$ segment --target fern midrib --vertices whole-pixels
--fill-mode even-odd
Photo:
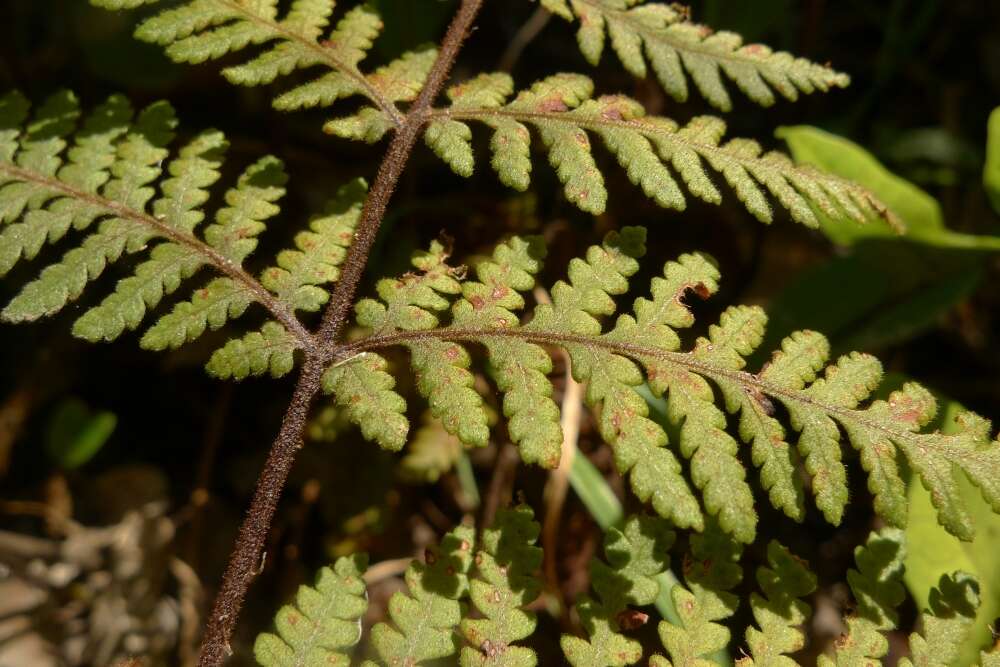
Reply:
[[[630,16],[626,10],[620,10],[608,7],[598,0],[575,0],[583,4],[588,5],[604,15],[615,15],[617,20],[631,26],[634,32],[642,35],[644,41],[662,41],[678,52],[692,52],[717,61],[728,61],[749,65],[758,69],[766,69],[780,73],[780,69],[766,60],[754,58],[741,53],[737,50],[720,53],[704,47],[700,42],[694,45],[671,38],[664,27],[661,31],[646,25]],[[825,72],[835,75],[834,71],[828,68],[823,68]]]
[[[250,293],[253,299],[263,306],[288,330],[294,335],[304,349],[311,350],[316,346],[311,335],[290,311],[257,281],[240,267],[210,246],[193,235],[184,234],[147,213],[133,209],[113,200],[77,189],[54,177],[47,176],[6,163],[0,163],[0,171],[19,181],[35,183],[49,190],[105,210],[116,217],[152,228],[158,235],[191,249],[205,258],[208,263],[221,273],[242,284]]]
[[[331,68],[350,77],[364,89],[366,96],[388,115],[394,126],[398,128],[403,124],[403,118],[396,106],[387,100],[374,88],[363,74],[355,67],[349,67],[320,44],[284,27],[280,22],[266,19],[251,13],[242,3],[232,0],[215,0],[220,4],[239,14],[243,15],[247,20],[266,27],[287,40],[297,43],[314,52],[330,64]]]
[[[453,109],[449,108],[433,109],[429,114],[430,121],[440,118],[482,121],[487,118],[500,116],[537,125],[540,121],[561,123],[595,132],[608,129],[631,130],[645,136],[654,135],[676,145],[693,151],[700,156],[710,155],[721,163],[743,167],[748,164],[753,164],[755,169],[761,169],[780,176],[784,173],[759,157],[743,157],[727,152],[719,145],[694,141],[676,131],[670,131],[641,122],[642,118],[630,120],[619,120],[611,118],[598,119],[591,116],[574,115],[572,110],[557,112],[527,111],[503,107],[495,109]],[[850,182],[821,171],[812,177],[834,183],[845,189],[869,198],[869,194]],[[794,166],[790,169],[799,169]]]
[[[887,433],[894,439],[904,440],[913,446],[925,449],[919,442],[919,433],[903,430],[896,430],[866,418],[863,411],[830,404],[812,398],[803,391],[795,391],[773,384],[745,371],[731,371],[697,360],[689,353],[673,352],[599,338],[555,332],[530,331],[522,328],[498,329],[463,329],[441,328],[421,331],[402,331],[390,334],[373,335],[343,346],[337,350],[337,356],[343,359],[360,352],[397,345],[410,341],[430,339],[477,342],[490,337],[514,337],[537,343],[560,346],[577,345],[602,348],[641,361],[642,357],[654,357],[685,368],[715,380],[723,378],[733,381],[743,388],[749,386],[775,398],[785,398],[861,424],[870,429]]]

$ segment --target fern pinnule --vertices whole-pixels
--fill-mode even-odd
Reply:
[[[280,110],[330,106],[339,99],[354,96],[366,97],[368,104],[355,114],[330,121],[324,128],[332,134],[374,142],[403,122],[403,115],[396,104],[415,100],[437,55],[437,48],[424,45],[367,74],[358,67],[382,29],[383,21],[370,3],[362,3],[346,11],[331,31],[327,29],[336,6],[335,0],[294,0],[283,17],[279,17],[278,0],[264,0],[252,3],[229,0],[188,0],[144,20],[136,30],[136,38],[163,46],[168,57],[177,62],[200,63],[260,45],[261,51],[241,64],[227,67],[222,72],[231,83],[244,86],[261,86],[298,71],[329,70],[311,81],[291,88],[276,97],[273,105]],[[144,4],[156,4],[161,0],[91,0],[95,5],[109,9],[129,9]]]
[[[337,665],[350,666],[350,651],[362,638],[362,619],[368,606],[368,599],[365,582],[361,578],[367,568],[367,557],[361,553],[348,557],[342,557],[331,567],[322,568],[317,577],[315,586],[300,586],[293,603],[282,607],[274,618],[277,634],[261,633],[254,643],[254,655],[258,663],[264,667],[313,667]]]
[[[658,517],[637,515],[629,517],[621,529],[611,527],[605,536],[604,549],[606,563],[596,558],[590,562],[591,584],[596,597],[584,596],[576,604],[587,638],[563,635],[560,643],[567,660],[575,667],[621,666],[633,664],[642,657],[642,649],[639,642],[622,633],[629,627],[622,627],[630,605],[645,606],[653,604],[659,592],[658,575],[669,568],[669,550],[676,538],[668,522]]]
[[[113,96],[76,126],[79,111],[75,96],[61,92],[41,106],[27,125],[28,105],[19,93],[11,93],[0,100],[0,212],[0,275],[9,271],[21,260],[35,259],[45,244],[60,241],[72,230],[87,233],[59,259],[42,270],[2,311],[4,321],[26,322],[57,313],[103,273],[106,267],[127,255],[149,253],[108,297],[76,319],[72,333],[89,341],[110,341],[139,326],[153,308],[203,268],[219,273],[151,325],[140,340],[143,347],[156,350],[182,345],[242,314],[253,302],[262,305],[272,318],[258,331],[227,344],[212,357],[207,368],[214,376],[239,378],[269,372],[276,377],[292,370],[294,350],[310,348],[313,339],[294,314],[296,310],[316,311],[329,297],[322,285],[335,281],[352,236],[366,188],[361,180],[345,185],[323,215],[295,239],[297,249],[280,253],[277,266],[265,270],[260,282],[242,268],[267,220],[276,216],[287,178],[282,163],[275,157],[263,157],[244,171],[200,235],[197,228],[205,220],[209,189],[218,180],[227,143],[221,132],[209,131],[197,135],[170,155],[176,120],[171,106],[156,102],[133,119],[131,107],[122,96]]]
[[[816,576],[810,572],[806,563],[797,558],[776,541],[771,541],[767,546],[768,567],[760,567],[757,571],[757,583],[766,598],[752,592],[750,599],[750,605],[759,627],[747,628],[746,639],[753,656],[737,661],[738,667],[750,667],[754,665],[762,665],[778,667],[796,667],[797,663],[785,654],[793,653],[805,647],[805,636],[800,627],[809,619],[810,608],[801,598],[810,594],[816,589]]]
[[[408,593],[396,592],[388,603],[388,612],[391,623],[378,623],[371,629],[371,644],[383,664],[413,665],[454,655],[459,650],[459,640],[456,629],[463,616],[463,606],[460,600],[468,594],[469,586],[468,573],[473,564],[474,542],[474,529],[460,525],[445,536],[440,546],[427,549],[425,562],[412,562],[405,575]],[[377,665],[372,661],[367,661],[365,665]]]
[[[512,643],[529,637],[536,628],[535,614],[525,609],[541,593],[541,583],[536,574],[542,562],[542,549],[534,545],[541,530],[529,505],[520,505],[513,508],[498,511],[493,526],[483,531],[480,547],[475,556],[469,591],[471,603],[484,618],[462,618],[460,631],[469,646],[463,648],[459,657],[462,667],[502,666],[513,667],[530,667],[537,664],[537,657],[532,649]]]
[[[742,579],[742,569],[738,563],[741,553],[741,545],[723,532],[715,524],[709,523],[703,533],[691,537],[690,558],[685,561],[684,569],[685,585],[677,584],[669,592],[681,624],[676,625],[666,620],[660,622],[658,629],[661,641],[672,659],[672,663],[662,656],[654,656],[649,663],[654,667],[668,667],[672,664],[708,667],[713,663],[711,656],[725,650],[731,635],[729,629],[721,623],[734,613],[739,603],[739,597],[731,591]]]
[[[751,100],[763,106],[771,106],[775,101],[774,91],[794,102],[800,94],[848,86],[849,77],[826,66],[813,63],[785,52],[775,52],[761,44],[744,45],[740,36],[728,31],[714,32],[706,26],[690,23],[688,9],[677,5],[635,0],[540,0],[543,7],[569,21],[579,20],[577,39],[581,52],[592,65],[599,63],[604,47],[606,31],[610,38],[612,47],[625,68],[638,79],[647,77],[647,59],[663,87],[675,100],[684,101],[688,98],[687,73],[706,100],[721,111],[731,111],[732,102],[721,77],[723,73]]]
[[[715,171],[732,189],[744,207],[761,222],[771,222],[774,216],[768,194],[798,222],[813,227],[819,225],[815,211],[861,223],[873,217],[884,217],[898,227],[896,217],[870,193],[852,183],[804,165],[794,165],[785,155],[775,151],[764,153],[756,141],[736,138],[720,144],[727,128],[722,120],[711,116],[697,117],[682,127],[670,119],[648,115],[638,102],[620,94],[593,98],[593,84],[587,77],[576,74],[557,74],[537,82],[508,101],[514,89],[510,76],[493,72],[453,86],[447,92],[452,104],[432,112],[425,140],[459,175],[470,176],[474,164],[468,121],[481,122],[492,129],[492,164],[502,182],[520,191],[528,187],[531,169],[529,125],[536,129],[565,190],[566,198],[584,211],[597,214],[605,210],[607,195],[604,179],[593,156],[589,135],[597,135],[634,182],[661,207],[683,210],[687,206],[681,183],[693,196],[713,204],[721,203],[722,195],[708,174]]]

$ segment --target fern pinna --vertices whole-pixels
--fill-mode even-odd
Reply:
[[[536,573],[542,550],[532,544],[540,531],[530,508],[523,505],[498,512],[494,526],[483,531],[479,547],[472,527],[459,526],[406,570],[406,592],[396,592],[389,603],[390,621],[375,624],[366,643],[360,620],[366,609],[365,556],[344,557],[320,571],[315,588],[301,586],[293,604],[280,609],[274,621],[278,634],[262,633],[255,643],[255,658],[265,667],[349,665],[365,654],[364,667],[382,665],[452,664],[530,667],[540,663],[535,649],[530,646],[536,617],[529,608],[542,588]],[[592,595],[582,595],[575,605],[582,634],[563,634],[559,644],[566,662],[576,667],[622,667],[639,663],[646,656],[650,666],[692,665],[714,667],[733,638],[725,625],[737,610],[740,600],[731,590],[742,581],[741,545],[712,525],[692,539],[686,553],[674,553],[675,536],[664,518],[634,514],[605,536],[604,557],[591,560]],[[898,606],[903,602],[902,569],[905,546],[901,530],[884,529],[855,550],[856,568],[846,573],[857,608],[844,619],[845,631],[835,645],[818,657],[820,666],[881,666],[890,646],[883,633],[898,627]],[[756,569],[756,583],[748,599],[754,622],[746,629],[743,656],[735,661],[737,667],[760,665],[796,667],[795,653],[806,646],[801,625],[812,617],[806,599],[817,587],[808,565],[775,540],[766,549],[766,562]],[[908,637],[912,658],[903,658],[898,665],[951,665],[979,607],[978,585],[972,577],[957,573],[942,577],[921,617],[921,629]],[[658,621],[659,647],[643,646],[634,631],[649,622],[653,603],[664,596],[672,599],[677,617]],[[662,585],[657,577],[669,571],[673,559],[683,560],[684,582]],[[979,654],[981,667],[992,667],[1000,654],[995,651]]]

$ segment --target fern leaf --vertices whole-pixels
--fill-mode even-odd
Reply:
[[[267,321],[259,331],[251,332],[240,338],[233,339],[214,352],[206,366],[208,373],[220,379],[229,379],[242,380],[249,376],[268,373],[275,378],[282,377],[291,371],[294,365],[294,352],[297,346],[295,341],[283,326],[273,321]]]
[[[280,608],[275,620],[277,634],[261,633],[253,644],[256,661],[265,667],[302,667],[338,665],[350,665],[350,650],[361,639],[361,619],[368,606],[366,587],[361,577],[367,567],[367,557],[360,554],[338,559],[332,568],[321,568],[314,587],[300,586],[294,603]]]
[[[761,485],[768,491],[771,504],[791,518],[801,521],[805,513],[803,485],[797,471],[792,449],[786,440],[784,427],[772,415],[771,402],[761,392],[747,392],[738,381],[726,376],[719,376],[713,379],[724,396],[727,411],[740,414],[739,433],[742,440],[752,446],[752,458],[754,465],[759,467]],[[694,355],[730,371],[741,371],[745,365],[745,358],[754,352],[762,341],[767,317],[759,307],[730,307],[722,313],[719,324],[709,326],[709,339],[699,338],[694,349]]]
[[[647,76],[647,59],[666,92],[680,102],[688,98],[687,73],[706,100],[720,110],[729,111],[733,104],[722,79],[723,73],[750,99],[764,107],[775,103],[774,90],[792,102],[801,94],[848,86],[849,77],[824,66],[757,44],[744,45],[739,35],[726,31],[714,32],[706,26],[690,23],[684,9],[674,5],[615,0],[542,0],[542,5],[571,22],[575,16],[580,22],[577,38],[582,53],[592,65],[597,65],[603,52],[606,32],[610,36],[612,48],[626,69],[639,79]]]
[[[750,604],[759,628],[748,627],[746,638],[752,654],[752,659],[738,661],[739,667],[749,667],[756,664],[778,667],[794,667],[798,664],[784,654],[794,653],[805,646],[805,637],[800,628],[809,618],[809,606],[800,599],[812,593],[816,587],[816,577],[808,569],[804,563],[775,541],[770,541],[767,552],[770,568],[760,567],[757,572],[757,581],[766,598],[755,593],[751,595]]]
[[[134,329],[140,324],[147,310],[155,307],[164,295],[175,291],[183,280],[190,277],[206,263],[205,258],[178,243],[167,242],[153,247],[150,259],[138,266],[133,277],[126,278],[119,282],[114,293],[79,318],[74,325],[73,334],[91,341],[116,339],[126,329]],[[165,196],[153,202],[154,215],[162,223],[189,235],[204,216],[197,208],[208,200],[207,188],[218,179],[221,155],[227,143],[221,133],[213,132],[199,137],[182,149],[178,158],[169,163],[168,170],[174,176],[163,182],[162,187]]]
[[[143,21],[135,33],[139,39],[161,45],[172,60],[185,63],[201,63],[261,45],[261,53],[242,63],[224,68],[223,75],[232,83],[245,86],[262,86],[299,71],[327,71],[308,82],[293,87],[275,97],[274,107],[281,110],[329,106],[339,99],[354,96],[366,97],[369,104],[353,115],[329,121],[324,130],[339,136],[373,142],[403,121],[396,104],[415,100],[438,54],[434,46],[425,46],[407,53],[366,75],[359,67],[384,24],[370,2],[349,9],[328,32],[335,0],[293,0],[282,18],[276,0],[246,3],[229,0],[189,0]],[[156,0],[92,0],[93,4],[109,8],[127,8]]]
[[[30,321],[56,313],[69,301],[78,297],[88,282],[97,278],[109,262],[117,261],[123,254],[140,251],[155,234],[149,229],[138,227],[119,217],[111,217],[100,224],[97,231],[86,239],[83,244],[67,252],[61,261],[46,268],[38,279],[28,284],[3,310],[2,317],[9,322]],[[172,138],[176,121],[172,109],[164,103],[156,103],[141,113],[132,129],[117,146],[115,160],[110,169],[111,177],[101,191],[109,201],[127,208],[142,210],[155,193],[149,184],[159,176],[161,162],[167,154],[166,146]],[[27,164],[36,164],[38,176],[47,176],[58,160],[58,156],[48,155],[43,159],[33,151],[35,147],[29,144],[25,158]],[[35,182],[30,187],[44,192],[47,188]],[[65,143],[58,139],[58,144],[47,143],[62,149]]]
[[[740,599],[730,591],[742,580],[742,571],[738,563],[741,549],[739,545],[715,526],[709,525],[703,534],[691,536],[691,560],[685,562],[684,574],[687,586],[675,585],[671,592],[674,605],[678,612],[682,625],[678,626],[664,620],[658,627],[661,640],[676,665],[708,667],[714,663],[707,657],[726,647],[730,638],[730,631],[719,622],[734,614]],[[650,664],[669,665],[663,658]]]
[[[384,304],[371,299],[361,300],[356,307],[359,323],[372,329],[376,335],[433,328],[440,320],[432,311],[445,311],[451,303],[443,296],[461,293],[461,286],[456,277],[464,274],[464,268],[458,269],[447,264],[448,252],[440,242],[434,242],[428,252],[416,253],[412,264],[420,271],[397,280],[381,280],[376,288]],[[489,438],[488,416],[481,397],[472,387],[474,378],[469,369],[470,359],[463,347],[458,344],[437,340],[407,342],[419,392],[429,400],[432,414],[440,419],[448,432],[456,435],[464,442],[473,446],[484,446]]]
[[[653,280],[651,297],[636,299],[633,313],[621,315],[607,332],[599,319],[615,312],[613,296],[625,293],[644,250],[644,229],[626,227],[569,264],[569,282],[560,281],[551,289],[552,303],[538,306],[526,325],[514,313],[523,305],[519,292],[530,288],[540,255],[532,240],[512,239],[477,269],[480,280],[460,282],[443,261],[440,247],[425,257],[423,272],[378,284],[383,303],[369,299],[358,304],[358,322],[374,330],[370,337],[351,344],[351,354],[399,344],[410,347],[422,392],[455,422],[445,426],[471,444],[461,431],[480,424],[465,344],[473,342],[486,346],[512,429],[526,459],[547,464],[558,451],[555,409],[547,376],[551,365],[540,345],[561,346],[569,355],[575,380],[587,385],[586,402],[593,412],[602,438],[611,445],[618,470],[628,477],[634,494],[676,525],[701,530],[705,520],[661,425],[649,418],[649,408],[637,388],[644,384],[666,399],[666,418],[679,434],[677,448],[689,462],[691,479],[701,492],[705,508],[725,533],[744,543],[754,540],[757,516],[736,440],[729,432],[723,408],[739,415],[739,437],[749,445],[772,504],[799,521],[806,511],[797,458],[802,457],[819,507],[831,523],[839,523],[848,497],[841,449],[844,438],[859,451],[878,514],[893,526],[906,525],[905,496],[897,459],[901,453],[931,492],[942,526],[963,539],[970,539],[974,528],[959,494],[956,474],[964,474],[979,488],[985,500],[1000,512],[1000,441],[990,442],[990,423],[970,413],[959,417],[961,428],[952,434],[919,432],[936,410],[932,396],[913,382],[883,400],[869,400],[881,380],[881,366],[874,357],[852,352],[827,367],[829,344],[818,332],[793,332],[758,374],[744,370],[746,359],[761,342],[766,319],[761,308],[731,307],[689,351],[682,351],[678,331],[694,321],[683,301],[689,291],[704,298],[716,291],[719,274],[709,258],[691,253],[665,265],[663,275]],[[357,399],[363,430],[375,434],[385,427],[384,414],[403,411],[402,401],[389,395]],[[800,434],[794,451],[786,439],[786,425],[774,415],[774,400],[786,407],[791,431]],[[461,289],[463,296],[453,305],[451,322],[442,323],[450,295]],[[719,406],[714,388],[721,390],[724,406]],[[392,388],[390,382],[378,382],[379,390]]]
[[[485,74],[447,91],[452,105],[432,112],[427,138],[431,146],[459,175],[471,175],[473,167],[468,121],[481,122],[492,128],[493,165],[503,183],[522,191],[530,180],[530,135],[527,126],[535,127],[564,188],[567,199],[583,210],[594,214],[604,212],[607,196],[604,180],[591,153],[590,135],[598,136],[635,183],[660,206],[684,211],[686,200],[681,186],[668,165],[680,176],[684,186],[692,195],[712,204],[720,203],[722,195],[709,178],[710,171],[720,174],[747,210],[762,222],[771,222],[774,216],[768,194],[798,222],[814,228],[819,224],[814,209],[833,217],[848,218],[860,223],[877,215],[899,226],[894,216],[872,195],[857,185],[807,166],[795,166],[787,156],[777,152],[764,153],[756,142],[742,138],[720,143],[725,132],[725,122],[715,117],[698,117],[683,127],[666,118],[647,116],[640,103],[619,94],[592,99],[593,83],[583,75],[559,74],[543,79],[506,102],[514,87],[509,75]]]
[[[667,437],[662,428],[648,417],[648,406],[635,388],[644,381],[640,370],[630,359],[610,351],[585,344],[567,344],[574,377],[578,382],[587,383],[586,401],[596,412],[601,435],[614,449],[617,467],[623,475],[629,473],[633,490],[642,501],[650,501],[660,515],[670,519],[679,527],[702,528],[702,518],[698,505],[681,474],[680,466],[672,452],[665,448]],[[542,334],[575,334],[585,337],[599,337],[602,328],[596,317],[613,314],[615,306],[610,296],[624,293],[628,289],[627,277],[635,273],[639,265],[637,259],[645,253],[645,229],[629,227],[618,233],[609,234],[602,245],[589,248],[585,259],[573,259],[569,266],[569,283],[559,281],[552,289],[552,305],[539,305],[525,330]]]
[[[76,297],[113,262],[128,254],[149,252],[100,304],[84,313],[74,324],[74,335],[93,341],[112,340],[140,325],[148,312],[204,267],[218,273],[156,321],[141,337],[141,346],[156,350],[177,347],[239,316],[254,302],[264,307],[271,316],[260,330],[232,340],[209,361],[209,371],[216,376],[240,378],[269,372],[277,377],[292,369],[295,349],[312,346],[310,334],[294,315],[296,310],[316,310],[329,298],[324,286],[337,280],[366,193],[360,180],[342,187],[323,215],[311,221],[309,230],[295,236],[295,249],[282,252],[258,282],[243,270],[242,263],[255,250],[266,220],[277,215],[287,177],[279,160],[267,156],[248,167],[224,196],[224,205],[213,213],[213,222],[201,229],[211,188],[219,179],[227,141],[217,130],[198,134],[171,157],[169,147],[177,121],[169,104],[154,103],[133,119],[130,105],[122,96],[113,96],[86,116],[78,129],[79,106],[71,93],[56,94],[29,119],[28,103],[16,92],[0,97],[0,269],[5,273],[21,259],[33,259],[46,242],[56,241],[72,231],[89,232],[55,263],[45,268],[1,311],[4,321],[27,321],[55,313]],[[401,407],[381,431],[400,433]]]
[[[821,655],[818,661],[819,667],[877,667],[882,664],[881,659],[888,651],[888,642],[882,632],[895,628],[898,623],[896,608],[904,599],[905,592],[902,586],[902,572],[904,556],[903,535],[898,529],[885,529],[878,533],[871,533],[865,545],[855,548],[856,570],[849,570],[847,578],[857,603],[856,613],[846,618],[848,631],[836,644],[836,651],[833,657]]]
[[[900,667],[911,667],[915,665],[939,667],[947,667],[959,659],[962,645],[967,639],[969,630],[976,618],[976,612],[980,604],[979,587],[975,579],[968,575],[960,573],[952,576],[942,576],[938,586],[930,591],[929,609],[921,615],[923,632],[910,634],[910,646],[912,658],[904,658],[899,662]]]
[[[473,606],[485,617],[480,619],[464,618],[460,624],[460,631],[470,645],[462,649],[460,659],[462,667],[501,665],[512,667],[529,667],[538,663],[534,650],[512,643],[526,638],[534,632],[536,623],[535,614],[524,609],[540,594],[541,586],[535,574],[542,561],[542,550],[534,545],[541,530],[530,507],[522,505],[511,509],[498,512],[493,527],[483,531],[481,549],[476,553],[474,574],[470,581],[470,595]]]
[[[371,643],[383,664],[419,664],[423,661],[444,658],[455,654],[459,648],[459,639],[455,631],[462,617],[462,608],[459,600],[468,593],[468,574],[473,561],[474,531],[467,527],[459,527],[446,535],[439,548],[427,550],[426,563],[413,562],[407,571],[405,578],[409,594],[398,592],[393,595],[388,604],[388,613],[392,623],[379,623],[372,628]]]
[[[738,444],[726,431],[726,415],[715,406],[712,388],[705,379],[695,373],[661,361],[661,356],[640,357],[653,393],[667,396],[668,418],[680,428],[679,447],[684,456],[691,460],[692,480],[702,490],[706,509],[717,517],[722,527],[743,542],[753,542],[757,518],[751,491],[745,480],[744,468],[737,458]],[[652,285],[652,300],[641,298],[635,302],[635,317],[623,314],[606,338],[663,352],[672,352],[680,348],[680,340],[672,328],[689,327],[695,320],[681,301],[688,289],[705,298],[717,290],[719,274],[714,265],[703,255],[683,255],[678,261],[665,264],[663,278],[654,278]],[[713,332],[718,339],[739,335],[729,328],[741,329],[731,316],[723,320],[723,328],[717,327]],[[706,340],[701,345],[717,354],[724,352],[726,342],[720,339],[718,349]]]
[[[559,422],[559,410],[552,399],[553,387],[547,376],[552,370],[551,359],[542,347],[530,342],[499,336],[483,339],[498,387],[503,393],[503,411],[508,420],[507,428],[513,442],[519,445],[522,460],[552,468],[558,466],[563,438]],[[454,326],[470,328],[515,327],[520,323],[514,311],[523,309],[524,301],[518,292],[527,292],[534,287],[534,275],[539,271],[546,251],[539,237],[516,238],[497,246],[491,259],[480,262],[475,269],[479,281],[466,280],[462,285],[462,298],[453,306]]]
[[[595,558],[590,564],[591,580],[597,599],[584,596],[577,605],[583,627],[588,635],[587,639],[566,635],[561,638],[560,644],[567,659],[574,667],[611,665],[618,666],[631,664],[641,659],[642,651],[640,643],[622,634],[621,620],[629,605],[647,606],[653,603],[660,591],[655,577],[669,568],[668,552],[675,538],[668,522],[658,517],[632,515],[621,529],[611,528],[606,534],[604,548],[606,563]]]
[[[328,394],[333,394],[336,404],[346,410],[349,419],[360,426],[365,438],[376,441],[382,448],[398,452],[405,444],[410,422],[405,418],[406,402],[400,395],[392,390],[396,380],[386,371],[387,361],[377,353],[365,352],[355,357],[331,365],[324,373],[322,380],[323,390]]]
[[[271,291],[283,302],[291,304],[294,309],[315,312],[329,299],[329,293],[318,286],[335,282],[340,276],[339,268],[346,257],[346,251],[352,242],[363,199],[367,192],[367,186],[363,179],[357,179],[340,188],[336,195],[328,204],[324,215],[318,217],[310,223],[310,230],[301,232],[295,236],[296,250],[283,251],[277,255],[277,266],[264,271],[261,277],[262,284]]]

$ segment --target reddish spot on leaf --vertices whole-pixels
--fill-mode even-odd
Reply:
[[[561,97],[553,96],[540,100],[536,108],[540,112],[563,112],[569,109]]]
[[[708,286],[700,282],[692,287],[692,289],[698,297],[704,300],[711,296],[711,292]]]

